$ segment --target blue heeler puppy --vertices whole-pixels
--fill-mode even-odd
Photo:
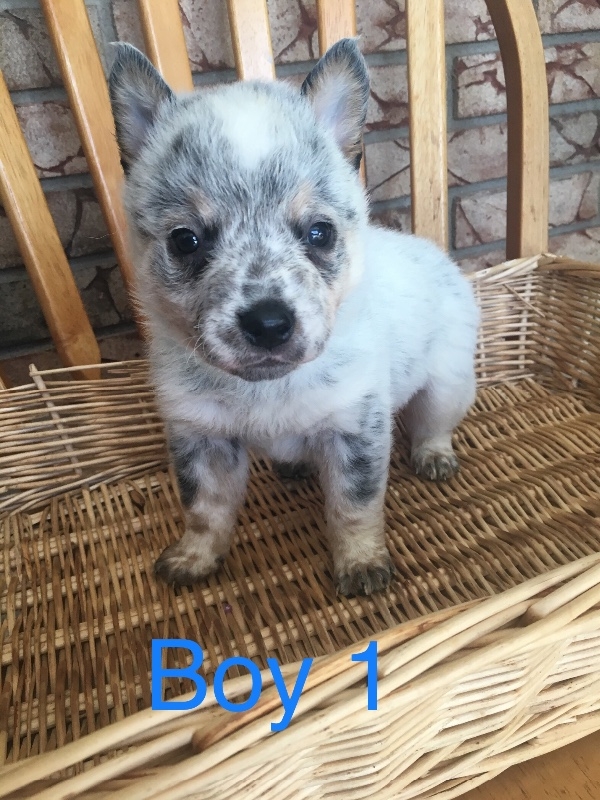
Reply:
[[[384,536],[384,498],[390,452],[393,411],[401,408],[410,438],[412,465],[417,474],[433,480],[445,480],[459,468],[451,443],[452,432],[473,401],[475,389],[473,360],[478,316],[470,286],[455,264],[431,243],[369,224],[366,198],[358,174],[369,89],[367,66],[354,40],[344,39],[332,47],[309,74],[299,92],[282,83],[237,83],[177,97],[146,58],[130,45],[119,45],[109,82],[120,148],[127,175],[125,195],[134,253],[137,297],[148,320],[152,373],[178,479],[186,526],[184,537],[161,553],[155,572],[170,583],[189,584],[216,570],[227,553],[247,481],[249,449],[269,456],[283,472],[316,468],[326,495],[326,512],[337,590],[344,595],[367,594],[384,589],[390,583],[391,567]]]

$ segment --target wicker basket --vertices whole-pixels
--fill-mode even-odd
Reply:
[[[181,533],[181,512],[143,362],[106,366],[102,382],[73,382],[66,370],[32,371],[32,385],[0,393],[0,651],[0,796],[59,798],[255,798],[281,800],[288,798],[452,798],[512,765],[600,729],[600,267],[550,256],[516,260],[474,276],[483,315],[478,361],[479,399],[456,435],[463,470],[447,484],[431,484],[411,475],[401,429],[392,460],[387,506],[388,537],[397,576],[390,593],[351,600],[334,595],[319,489],[314,483],[282,483],[262,461],[253,463],[251,486],[232,552],[221,572],[196,588],[176,593],[153,580],[152,563],[161,550]],[[187,638],[202,643],[205,653],[203,673],[209,682],[217,666],[232,655],[247,655],[263,670],[263,693],[253,709],[235,714],[218,707],[211,687],[199,710],[150,711],[150,639]],[[315,657],[290,726],[274,734],[269,723],[282,719],[281,703],[265,659],[275,657],[293,684],[302,658]],[[378,642],[378,710],[367,710],[364,664],[350,659],[375,638]],[[224,692],[230,700],[248,695],[249,673],[232,670]],[[170,678],[169,696],[191,691],[189,682]],[[187,650],[169,650],[169,667],[187,663]]]

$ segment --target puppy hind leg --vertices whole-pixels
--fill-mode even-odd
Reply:
[[[459,424],[473,401],[475,393],[474,377],[459,385],[450,385],[432,382],[414,396],[402,412],[411,443],[411,465],[416,474],[431,480],[445,480],[453,476],[459,469],[459,464],[452,445],[452,434],[455,427]]]
[[[315,465],[311,462],[307,439],[303,436],[292,436],[277,440],[270,445],[270,454],[272,458],[273,468],[278,477],[283,481],[304,479],[312,475],[315,471]]]
[[[297,463],[289,462],[274,462],[273,467],[278,476],[283,480],[301,480],[310,477],[315,472],[315,468],[310,462],[302,461]]]

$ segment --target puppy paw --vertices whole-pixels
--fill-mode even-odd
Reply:
[[[456,455],[452,452],[437,452],[425,449],[420,449],[413,453],[411,457],[411,461],[414,472],[418,475],[430,480],[437,481],[443,481],[448,479],[458,472],[459,468],[459,463]]]
[[[393,567],[391,561],[388,557],[384,562],[355,565],[336,575],[336,591],[340,594],[348,597],[359,596],[367,596],[385,590],[389,585],[393,576]]]
[[[284,480],[296,480],[308,478],[314,473],[314,468],[312,464],[305,462],[294,463],[276,462],[273,465],[274,470],[279,477]]]
[[[165,549],[155,563],[154,568],[155,575],[170,585],[179,586],[189,586],[198,582],[219,568],[224,560],[224,556],[200,555],[196,553],[191,554],[189,548],[185,546],[179,541]]]

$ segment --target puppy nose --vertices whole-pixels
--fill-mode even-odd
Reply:
[[[239,323],[244,336],[251,344],[264,349],[271,350],[287,341],[291,337],[294,326],[294,316],[292,311],[282,302],[275,300],[264,300],[257,303],[244,312],[238,314]]]

